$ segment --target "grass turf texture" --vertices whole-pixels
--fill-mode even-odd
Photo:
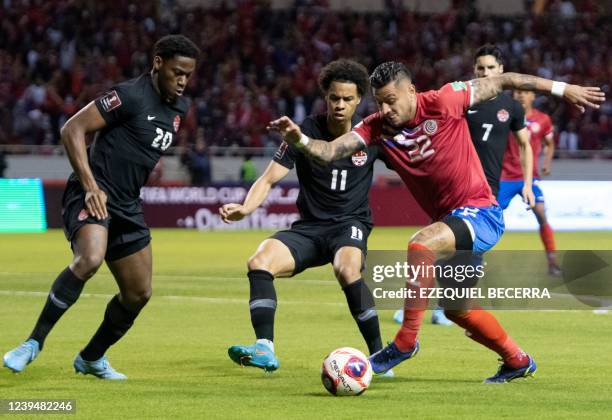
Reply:
[[[99,325],[105,306],[117,287],[105,266],[88,284],[80,300],[65,316],[50,335],[39,358],[18,376],[3,368],[0,372],[0,398],[38,399],[60,398],[77,400],[77,414],[67,418],[280,418],[460,418],[523,417],[550,419],[605,416],[612,411],[612,397],[609,391],[612,366],[611,315],[596,315],[589,311],[547,312],[496,312],[501,322],[519,343],[535,357],[540,367],[535,378],[502,385],[485,385],[480,382],[497,370],[496,355],[466,338],[457,326],[445,328],[424,323],[419,356],[396,367],[396,379],[374,379],[370,389],[360,398],[333,398],[321,386],[319,371],[324,355],[340,346],[365,347],[329,266],[309,270],[295,278],[276,280],[279,303],[276,319],[276,347],[282,368],[270,376],[257,369],[237,367],[226,355],[229,344],[250,344],[253,340],[248,308],[248,282],[245,276],[245,261],[268,232],[227,232],[205,233],[183,230],[155,230],[154,235],[154,295],[128,335],[107,353],[113,366],[130,377],[126,383],[113,383],[75,375],[71,362]],[[41,309],[51,282],[70,260],[71,253],[59,229],[42,234],[0,234],[0,355],[27,337]],[[565,249],[612,249],[612,233],[583,232],[579,233],[557,233],[558,247]],[[370,240],[370,249],[403,249],[413,230],[376,228]],[[537,233],[507,233],[496,249],[541,249]],[[390,311],[380,311],[383,340],[391,340],[397,329]]]

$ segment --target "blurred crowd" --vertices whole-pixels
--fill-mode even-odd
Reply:
[[[551,1],[544,14],[536,16],[528,12],[522,17],[480,16],[471,1],[456,2],[447,12],[437,15],[419,15],[402,8],[399,1],[388,0],[384,13],[331,12],[324,1],[297,1],[292,10],[274,11],[265,1],[239,0],[236,7],[181,9],[174,1],[138,2],[120,0],[109,2],[66,0],[5,0],[0,5],[0,144],[58,144],[60,126],[75,112],[118,81],[134,77],[150,69],[152,45],[160,37],[169,33],[183,33],[196,42],[203,52],[201,62],[187,92],[193,105],[176,145],[193,147],[194,153],[186,158],[188,162],[198,162],[198,156],[208,146],[238,147],[243,146],[263,148],[267,153],[275,149],[278,139],[268,136],[265,127],[269,120],[283,114],[300,121],[308,114],[325,111],[317,86],[317,75],[323,65],[339,57],[355,58],[371,70],[385,60],[402,60],[411,67],[418,90],[436,88],[449,81],[472,78],[472,53],[483,43],[496,43],[506,53],[505,71],[516,71],[587,85],[607,86],[612,77],[612,26],[610,17],[600,11],[595,1]],[[597,111],[589,111],[583,115],[560,101],[541,96],[535,105],[552,115],[557,128],[559,146],[570,150],[611,148],[612,102],[608,101]],[[375,106],[370,98],[358,108],[362,115],[373,111]]]

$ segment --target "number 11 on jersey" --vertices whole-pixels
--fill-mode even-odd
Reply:
[[[340,181],[339,190],[343,192],[346,188],[346,182],[348,170],[341,170],[340,173]],[[332,190],[336,190],[339,170],[337,169],[333,169],[332,172],[331,188]]]

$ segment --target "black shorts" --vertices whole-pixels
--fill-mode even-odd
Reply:
[[[349,246],[360,248],[365,257],[367,250],[367,240],[372,227],[354,219],[343,222],[322,222],[296,221],[289,230],[279,231],[271,237],[280,241],[288,247],[295,261],[295,270],[291,275],[295,275],[310,267],[320,266],[332,262],[337,251],[342,247]]]
[[[64,232],[73,247],[75,233],[83,226],[87,224],[96,224],[106,227],[108,231],[108,242],[105,257],[106,261],[113,261],[135,253],[146,247],[151,240],[150,231],[144,220],[144,215],[140,203],[130,206],[129,209],[116,207],[107,201],[108,218],[104,220],[99,220],[89,215],[84,206],[85,193],[79,182],[70,180],[65,189],[62,201],[62,215]]]

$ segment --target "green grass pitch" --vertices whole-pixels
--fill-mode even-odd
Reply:
[[[114,367],[130,377],[125,383],[112,383],[76,375],[71,365],[75,355],[85,345],[99,324],[107,301],[117,288],[105,267],[87,285],[83,295],[52,332],[40,357],[20,375],[0,368],[0,399],[77,399],[77,413],[67,418],[347,418],[466,418],[519,417],[545,419],[607,417],[612,411],[612,314],[598,316],[589,311],[545,312],[499,312],[495,313],[512,336],[538,360],[539,368],[535,378],[502,385],[483,385],[481,381],[497,369],[496,355],[466,338],[460,328],[433,326],[426,322],[421,333],[421,354],[397,367],[395,379],[374,379],[369,391],[357,398],[336,398],[328,395],[321,385],[319,371],[324,355],[341,345],[365,348],[329,266],[312,269],[295,278],[276,280],[279,303],[276,321],[276,347],[282,368],[273,374],[234,365],[227,356],[228,345],[252,343],[254,337],[250,326],[245,261],[268,232],[225,232],[205,233],[183,230],[154,230],[154,295],[130,332],[107,354]],[[50,284],[70,260],[70,251],[61,231],[55,230],[42,234],[0,234],[0,351],[1,355],[27,337],[44,302]],[[556,240],[560,249],[612,249],[612,232],[559,233]],[[370,240],[370,249],[403,249],[413,230],[376,228]],[[507,233],[497,249],[541,249],[537,233]],[[383,340],[390,340],[397,329],[390,311],[380,311]]]

